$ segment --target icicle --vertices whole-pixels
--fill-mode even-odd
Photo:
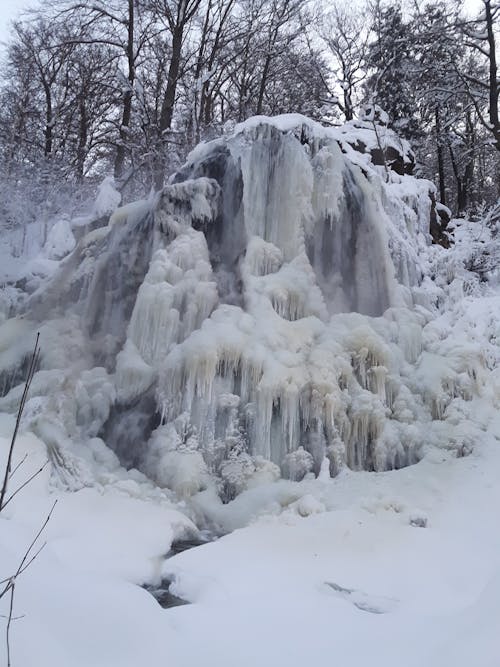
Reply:
[[[249,237],[257,236],[279,248],[285,260],[290,260],[303,248],[304,238],[304,227],[312,214],[310,201],[313,185],[313,179],[311,165],[300,143],[291,135],[284,134],[270,125],[261,125],[249,131],[250,141],[243,144],[232,144],[231,149],[235,158],[240,159],[244,185],[243,198],[245,225]]]
[[[371,390],[379,396],[380,400],[385,404],[387,400],[386,393],[386,379],[388,371],[385,366],[373,366],[370,370],[370,378]]]

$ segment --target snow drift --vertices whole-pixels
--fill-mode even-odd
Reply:
[[[329,464],[330,475],[345,467],[377,471],[403,467],[419,460],[426,445],[439,445],[466,454],[480,432],[467,418],[467,403],[481,392],[488,363],[480,346],[467,342],[447,345],[433,321],[439,312],[442,290],[435,285],[430,244],[431,183],[379,168],[352,146],[367,143],[370,126],[352,124],[340,129],[326,129],[300,116],[253,119],[238,127],[232,136],[199,146],[158,196],[117,209],[106,226],[88,231],[55,272],[21,303],[18,314],[0,326],[1,410],[16,409],[22,365],[36,330],[41,330],[42,355],[25,421],[45,443],[62,483],[71,488],[93,483],[98,470],[115,463],[109,446],[127,468],[136,467],[158,484],[189,496],[217,481],[222,497],[230,498],[246,488],[284,475],[297,481]]]

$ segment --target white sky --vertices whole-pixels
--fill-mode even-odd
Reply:
[[[18,16],[20,12],[29,7],[38,4],[36,0],[0,0],[0,42],[5,42],[9,37],[9,23]],[[469,11],[474,11],[482,5],[481,0],[465,0],[465,5]]]
[[[5,42],[9,37],[9,26],[10,22],[17,17],[18,13],[30,6],[31,3],[26,0],[0,0],[0,42]]]

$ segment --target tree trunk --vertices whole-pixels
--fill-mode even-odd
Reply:
[[[163,187],[166,167],[167,132],[171,129],[175,101],[176,91],[180,68],[184,23],[180,23],[175,26],[172,37],[172,57],[170,63],[166,88],[161,109],[159,129],[159,154],[155,172],[155,188],[159,190]]]
[[[455,177],[457,192],[457,210],[458,214],[462,209],[463,210],[462,206],[463,200],[462,185],[462,181],[452,146],[450,142],[448,142],[448,147],[450,155],[450,159],[453,171]]]
[[[495,142],[496,149],[500,151],[500,131],[499,108],[499,94],[500,88],[498,80],[498,75],[496,57],[496,46],[494,26],[494,16],[492,15],[491,0],[484,0],[488,44],[489,46],[489,119]]]
[[[77,176],[79,180],[83,180],[84,172],[84,167],[86,155],[86,148],[88,136],[88,128],[87,113],[83,91],[79,97],[78,101],[79,111],[79,128],[77,152],[77,165],[76,163]]]
[[[346,122],[353,120],[354,116],[353,107],[351,96],[349,90],[344,90],[344,114]]]
[[[470,187],[473,181],[475,158],[475,140],[474,127],[470,113],[466,113],[466,143],[468,151],[468,159],[465,166],[462,182],[462,200],[459,204],[459,212],[465,212],[470,198]]]
[[[269,73],[270,66],[271,62],[271,55],[269,52],[266,57],[263,69],[259,90],[258,99],[256,110],[256,115],[261,115],[263,110],[263,106],[265,90]]]
[[[115,159],[114,168],[114,173],[115,179],[120,179],[123,175],[127,145],[128,140],[132,109],[133,89],[135,77],[134,38],[134,0],[128,0],[128,25],[127,48],[128,78],[128,85],[123,97],[123,105],[121,122],[119,130],[119,137]]]
[[[53,119],[52,100],[51,91],[49,85],[45,82],[44,87],[46,106],[46,119],[44,137],[45,138],[44,153],[45,157],[49,157],[52,153],[53,145]]]
[[[200,41],[198,56],[195,71],[195,79],[196,85],[199,85],[201,75],[202,75],[204,65],[206,44],[209,30],[212,7],[212,0],[209,0],[207,4],[203,26]],[[208,87],[208,82],[204,81],[201,87],[198,100],[197,92],[195,91],[194,107],[193,120],[195,124],[194,133],[194,139],[197,144],[200,140],[201,136],[200,129],[204,115],[204,106],[206,94]]]
[[[439,107],[435,106],[435,111],[436,139],[438,167],[439,183],[440,201],[443,205],[446,205],[446,189],[445,184],[444,163],[442,143],[440,118]]]

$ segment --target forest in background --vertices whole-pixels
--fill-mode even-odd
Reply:
[[[462,1],[404,3],[375,0],[356,5],[315,0],[54,0],[42,2],[13,24],[0,73],[0,219],[3,230],[66,213],[71,215],[94,196],[97,184],[112,173],[125,201],[143,196],[163,183],[198,142],[219,136],[250,116],[299,112],[327,125],[339,125],[357,118],[364,106],[378,104],[389,116],[389,126],[410,143],[416,155],[416,174],[436,182],[440,201],[458,215],[482,217],[500,194],[500,143],[498,55],[500,3],[484,0],[477,16],[466,15]]]

